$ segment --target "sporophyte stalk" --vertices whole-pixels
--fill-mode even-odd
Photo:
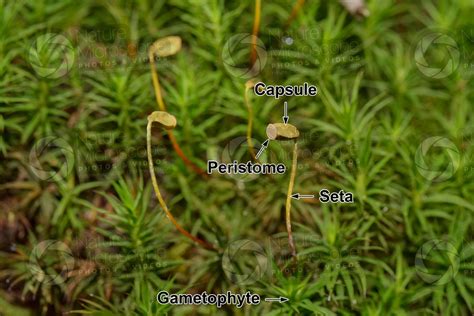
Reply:
[[[296,248],[293,237],[291,222],[291,208],[292,194],[295,180],[297,165],[297,139],[300,134],[298,130],[294,125],[287,123],[288,124],[280,123],[272,123],[267,126],[266,132],[268,139],[273,140],[293,140],[294,142],[292,158],[292,165],[290,174],[290,178],[288,188],[285,209],[285,219],[286,227],[288,235],[288,240],[291,253],[293,258],[296,260],[297,253],[296,252]]]
[[[151,132],[153,123],[157,123],[162,128],[169,132],[175,128],[177,121],[173,115],[163,111],[156,111],[148,116],[147,131],[147,154],[150,174],[155,195],[168,218],[178,230],[182,234],[193,241],[208,249],[216,250],[216,247],[210,243],[199,238],[191,234],[180,225],[172,214],[166,204],[161,194],[155,172],[151,147]]]
[[[160,83],[155,61],[155,56],[160,58],[175,55],[182,49],[182,39],[178,36],[168,36],[157,40],[149,47],[148,55],[151,69],[153,86],[155,94],[156,101],[159,107],[160,111],[166,112],[167,110],[162,96]],[[185,164],[189,168],[202,176],[207,177],[206,172],[191,161],[184,153],[177,141],[172,131],[173,130],[168,130],[168,136],[175,151]]]

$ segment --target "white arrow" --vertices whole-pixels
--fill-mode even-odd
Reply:
[[[289,299],[285,297],[280,297],[282,296],[275,298],[265,298],[265,301],[268,302],[278,302],[283,303],[289,301]]]
[[[268,146],[268,144],[270,140],[268,139],[266,140],[265,140],[263,144],[262,145],[262,146],[258,152],[255,157],[256,157],[257,160],[263,152]]]
[[[284,112],[283,121],[285,125],[287,124],[289,120],[288,111],[288,106],[287,102],[284,102]]]
[[[297,193],[294,194],[290,196],[293,197],[291,198],[298,200],[302,198],[304,199],[307,198],[313,198],[316,196],[312,195],[305,195]]]

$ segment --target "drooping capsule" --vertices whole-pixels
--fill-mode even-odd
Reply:
[[[163,128],[168,130],[173,129],[176,127],[177,121],[175,117],[167,112],[161,111],[153,111],[148,117],[148,121],[155,122],[159,124]]]
[[[166,36],[168,37],[161,38],[157,40],[151,45],[150,49],[150,53],[158,57],[165,57],[169,56],[174,55],[181,50],[182,45],[182,41],[180,37],[178,36]]]

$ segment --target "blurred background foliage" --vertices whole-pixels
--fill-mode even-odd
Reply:
[[[473,246],[474,138],[472,69],[474,45],[473,4],[470,0],[411,1],[393,0],[367,0],[368,16],[353,16],[337,1],[307,1],[292,21],[287,23],[296,1],[281,0],[262,3],[259,37],[263,46],[258,56],[261,67],[253,80],[274,84],[296,85],[307,81],[318,86],[318,97],[259,98],[244,89],[248,77],[236,75],[232,68],[248,67],[250,45],[234,48],[231,60],[223,53],[233,35],[252,33],[255,1],[189,0],[139,1],[1,0],[0,11],[0,304],[5,315],[59,314],[69,312],[103,315],[202,315],[206,314],[265,315],[295,314],[314,315],[471,315],[474,311],[474,250]],[[321,205],[317,200],[293,201],[292,216],[299,263],[291,260],[285,232],[284,209],[288,176],[243,177],[213,176],[205,179],[186,168],[163,133],[155,131],[153,155],[163,194],[174,215],[185,228],[220,247],[219,251],[204,250],[179,234],[168,221],[151,192],[146,155],[146,117],[157,108],[147,56],[148,47],[158,38],[175,34],[183,39],[183,48],[177,55],[156,59],[166,105],[179,122],[174,134],[188,158],[203,169],[207,159],[247,161],[251,159],[245,140],[248,112],[244,96],[247,92],[253,112],[253,135],[256,151],[265,138],[266,124],[281,121],[283,101],[288,101],[290,120],[301,132],[295,193],[316,194],[321,188],[352,191],[356,203]],[[256,292],[263,297],[284,296],[291,300],[285,304],[265,303],[240,309],[227,306],[221,310],[208,306],[161,307],[154,298],[161,289],[173,292]],[[62,50],[72,49],[74,59],[52,74],[46,66],[52,53],[38,48],[42,40],[52,40],[48,36],[64,38]],[[273,141],[261,160],[291,164],[290,145]],[[423,40],[431,32],[441,32],[450,39],[425,48]],[[447,146],[436,146],[420,155],[420,146],[432,137],[440,137]],[[434,70],[450,65],[444,76],[428,73],[424,61]],[[448,173],[433,179],[433,171],[446,169]],[[426,57],[421,66],[418,53]]]

